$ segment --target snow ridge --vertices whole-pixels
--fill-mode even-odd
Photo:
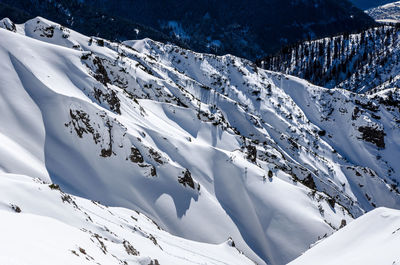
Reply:
[[[8,125],[0,127],[0,138],[8,144],[0,146],[0,171],[9,174],[21,174],[59,185],[66,193],[101,202],[106,205],[136,210],[150,216],[163,230],[186,239],[209,243],[201,246],[208,248],[232,238],[237,248],[258,264],[285,264],[297,257],[316,241],[331,234],[366,212],[381,206],[400,209],[399,183],[400,179],[399,151],[400,97],[397,89],[386,89],[370,95],[358,95],[342,89],[331,90],[315,86],[301,79],[261,69],[249,61],[228,55],[222,57],[194,52],[148,39],[115,43],[99,38],[85,36],[45,19],[38,17],[18,26],[6,19],[1,21],[0,38],[0,123]],[[12,180],[23,178],[13,175]]]
[[[400,211],[386,208],[380,208],[364,215],[330,237],[324,240],[306,252],[299,258],[288,264],[293,265],[308,264],[306,265],[321,264],[322,259],[326,265],[341,264],[353,264],[357,265],[370,264],[393,264],[395,265],[400,263],[400,257],[398,251],[398,247],[400,243]]]

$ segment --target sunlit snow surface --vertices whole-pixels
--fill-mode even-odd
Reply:
[[[150,219],[144,215],[137,212],[121,208],[105,207],[96,202],[68,195],[41,182],[37,179],[19,175],[0,174],[0,200],[1,232],[0,245],[1,250],[0,259],[0,264],[15,265],[50,264],[103,264],[107,265],[116,264],[232,264],[255,264],[236,249],[229,240],[216,245],[195,242],[173,236],[162,230]],[[19,209],[18,213],[12,208]]]
[[[296,260],[290,263],[290,265],[305,265],[322,264],[326,265],[347,264],[359,265],[372,264],[391,264],[395,265],[400,264],[400,256],[399,252],[400,240],[400,211],[386,208],[379,208],[361,217],[328,238],[319,243]]]
[[[314,86],[303,80],[259,69],[248,61],[229,55],[221,57],[197,53],[146,39],[119,44],[96,38],[87,37],[42,18],[35,18],[22,25],[15,25],[7,19],[0,21],[0,44],[0,171],[39,179],[46,183],[32,189],[47,189],[51,182],[59,184],[63,191],[107,205],[137,210],[150,217],[163,229],[174,235],[209,244],[195,243],[165,234],[167,243],[184,242],[173,251],[146,248],[141,249],[133,237],[131,244],[147,257],[165,259],[164,264],[181,264],[177,260],[169,261],[184,244],[199,244],[196,256],[208,251],[204,259],[224,260],[225,264],[245,264],[248,260],[226,242],[230,236],[240,251],[259,264],[284,264],[299,256],[315,242],[368,211],[380,206],[400,208],[400,198],[395,185],[400,179],[399,117],[398,109],[382,106],[372,112],[366,104],[375,104],[373,97],[387,98],[388,89],[372,96],[357,95],[343,90],[329,90]],[[89,245],[90,234],[79,229],[90,225],[91,221],[72,205],[61,202],[59,191],[45,191],[42,204],[30,191],[20,191],[28,178],[15,175],[4,175],[0,181],[11,188],[2,201],[4,210],[12,211],[10,204],[21,204],[22,213],[4,214],[4,220],[21,224],[31,222],[44,229],[48,226],[57,238],[63,234],[62,228],[70,225],[68,213],[50,214],[46,209],[47,193],[55,197],[47,203],[69,207],[79,215],[75,224],[64,233],[72,237],[54,251],[71,259],[80,258],[69,250],[77,250],[75,239],[95,253],[93,258],[104,258],[99,249]],[[384,148],[362,138],[361,126],[385,131]],[[112,245],[119,260],[127,260],[121,240],[119,235],[119,245]],[[117,208],[114,217],[129,219],[131,211]],[[82,199],[76,199],[97,209],[102,208]],[[41,257],[38,244],[32,251]],[[36,211],[32,218],[23,214],[30,211]],[[190,256],[189,250],[178,257]],[[62,222],[49,221],[49,216]],[[192,258],[201,265],[202,259]],[[133,226],[129,221],[121,226]],[[398,92],[393,90],[394,97],[398,98]],[[25,243],[35,245],[34,240]]]

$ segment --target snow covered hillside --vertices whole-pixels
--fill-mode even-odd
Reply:
[[[121,208],[113,208],[103,206],[97,202],[75,197],[65,193],[55,184],[47,185],[38,179],[20,175],[0,174],[0,215],[2,224],[0,228],[1,237],[0,242],[0,264],[16,265],[49,264],[77,264],[102,264],[106,265],[121,264],[155,265],[164,264],[228,264],[247,265],[255,264],[234,247],[234,242],[230,239],[217,245],[194,242],[173,236],[164,231],[153,221],[144,215],[134,211]]]
[[[377,22],[386,23],[399,23],[400,21],[400,1],[396,2],[390,3],[384,5],[369,9],[365,11],[368,15],[375,19]]]
[[[147,39],[117,43],[93,37],[88,37],[39,17],[18,26],[6,18],[0,21],[0,95],[0,172],[26,175],[48,184],[56,183],[66,192],[110,206],[123,207],[141,212],[152,218],[161,228],[176,236],[211,244],[223,244],[231,237],[240,251],[259,264],[284,264],[297,257],[316,241],[331,234],[365,212],[381,206],[400,209],[399,181],[400,133],[400,92],[395,89],[386,89],[370,95],[359,95],[345,90],[320,88],[300,79],[260,69],[249,61],[228,55],[221,57],[193,52]],[[204,258],[230,259],[229,250]],[[14,175],[3,179],[6,183],[27,178]],[[206,248],[215,249],[210,245],[200,243],[198,253]],[[23,215],[5,215],[10,222]],[[19,205],[5,196],[7,210],[10,204]],[[21,223],[28,222],[30,218],[21,217]],[[159,258],[172,256],[159,252]],[[54,226],[65,226],[49,220]],[[76,236],[86,236],[78,231]],[[32,217],[39,224],[40,218]],[[140,251],[132,239],[132,245]]]
[[[291,265],[307,265],[322,264],[321,261],[326,265],[343,264],[364,265],[369,264],[389,264],[396,265],[400,264],[400,254],[399,250],[400,242],[400,211],[384,208],[378,208],[363,216],[356,220],[346,227],[314,246],[303,255],[289,264]]]

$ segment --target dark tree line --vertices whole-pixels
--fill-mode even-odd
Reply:
[[[385,81],[392,81],[389,73],[391,69],[391,64],[395,63],[399,63],[399,56],[396,52],[396,47],[400,34],[400,25],[394,25],[390,26],[382,26],[369,29],[357,34],[343,34],[338,36],[325,38],[318,40],[308,41],[285,47],[275,55],[269,56],[258,62],[265,69],[281,72],[297,76],[305,79],[317,85],[328,87],[344,86],[352,80],[353,84],[365,82],[369,80],[373,80],[373,82],[368,84],[371,88]]]

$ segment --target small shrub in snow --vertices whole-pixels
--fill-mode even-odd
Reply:
[[[255,146],[249,145],[247,147],[247,160],[248,158],[251,162],[255,163],[257,158],[257,150]]]
[[[342,227],[346,226],[347,223],[345,219],[342,219],[341,222],[341,224],[339,228],[344,228]]]
[[[98,46],[99,46],[103,47],[104,45],[104,40],[100,39],[98,40],[97,41]]]
[[[334,198],[327,198],[327,201],[329,205],[333,208],[334,208],[336,201]]]
[[[131,245],[129,241],[124,240],[123,243],[124,248],[128,255],[132,255],[137,256],[140,254],[139,251],[138,251]]]
[[[302,181],[303,184],[309,188],[314,190],[315,188],[316,190],[316,186],[313,178],[310,172],[307,177]]]
[[[143,157],[139,150],[136,148],[135,147],[131,147],[131,153],[129,157],[132,162],[135,163],[143,163],[144,161]]]
[[[155,260],[150,260],[152,261],[148,264],[151,265],[160,265],[160,264],[157,259],[153,259]]]
[[[79,246],[79,250],[82,254],[86,255],[86,250],[80,247]]]
[[[17,213],[21,213],[21,210],[19,206],[12,204],[11,203],[11,208]]]
[[[49,185],[49,188],[53,190],[60,190],[60,188],[58,184],[55,184],[53,183]]]
[[[183,177],[179,177],[178,179],[179,183],[183,184],[186,188],[186,184],[187,185],[193,189],[195,188],[193,179],[189,170],[186,169],[185,173],[184,171],[184,175]]]
[[[386,135],[384,131],[377,128],[365,126],[362,126],[357,129],[362,133],[362,139],[365,141],[370,142],[374,144],[378,147],[381,148],[385,148],[385,144],[384,137]]]
[[[273,177],[273,173],[270,169],[268,172],[268,177],[271,181]]]

